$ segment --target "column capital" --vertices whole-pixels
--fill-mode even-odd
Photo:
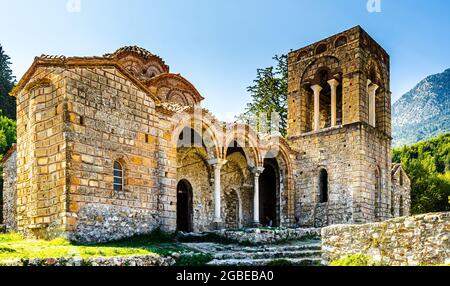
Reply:
[[[259,176],[264,172],[265,168],[261,167],[253,167],[252,169],[251,167],[251,171],[255,176]]]
[[[224,159],[219,159],[216,158],[208,160],[208,164],[209,164],[214,167],[220,167],[220,168],[228,162],[228,161]]]
[[[370,85],[372,82],[369,78],[367,81],[367,86],[371,86]]]
[[[368,85],[369,93],[374,93],[378,90],[379,86],[376,84],[373,83]]]
[[[316,93],[320,93],[320,90],[321,92],[323,88],[318,84],[314,85],[313,84],[310,88]]]
[[[336,87],[340,85],[340,82],[339,81],[335,79],[330,79],[332,80],[327,81],[330,86],[332,87]]]

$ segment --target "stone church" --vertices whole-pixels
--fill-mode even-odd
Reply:
[[[125,47],[104,56],[90,57],[38,56],[11,94],[17,101],[17,143],[4,158],[4,223],[9,230],[15,230],[27,236],[50,238],[61,236],[84,242],[100,242],[148,233],[158,228],[167,231],[201,232],[221,228],[235,229],[258,226],[289,227],[321,227],[333,224],[355,224],[373,222],[409,214],[410,196],[410,182],[401,166],[391,164],[391,98],[389,74],[389,55],[359,26],[290,53],[288,57],[288,134],[286,138],[274,133],[255,131],[250,125],[222,122],[201,106],[203,97],[190,82],[179,74],[171,73],[168,65],[159,57],[140,47]]]

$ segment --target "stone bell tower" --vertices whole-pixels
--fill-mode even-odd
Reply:
[[[289,58],[288,117],[288,134],[290,142],[300,152],[297,158],[299,168],[296,173],[296,217],[302,225],[321,226],[340,223],[362,223],[383,220],[389,218],[391,188],[390,184],[391,156],[391,98],[389,76],[389,55],[360,26],[351,29],[290,53]]]

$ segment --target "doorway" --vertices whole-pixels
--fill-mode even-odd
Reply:
[[[277,209],[278,205],[279,180],[278,165],[275,159],[266,159],[264,163],[264,170],[260,178],[260,222],[265,226],[270,226],[275,227],[279,226],[279,222]]]
[[[192,186],[187,180],[183,180],[178,183],[177,190],[177,231],[186,232],[188,233],[193,231],[193,199]]]

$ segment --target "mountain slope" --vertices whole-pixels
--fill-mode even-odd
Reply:
[[[430,76],[422,81],[410,91],[401,97],[393,106],[393,128],[394,146],[399,147],[399,146],[408,145],[424,140],[432,138],[450,132],[450,68],[442,73]]]

